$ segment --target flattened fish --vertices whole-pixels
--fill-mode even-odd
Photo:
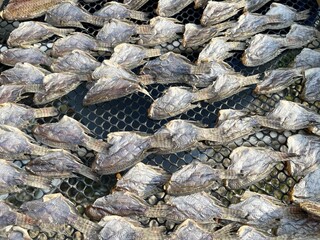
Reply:
[[[18,102],[26,97],[27,96],[21,96],[26,93],[31,93],[38,92],[39,90],[39,85],[37,84],[35,85],[4,85],[0,86],[0,104],[10,102]]]
[[[278,228],[276,230],[276,234],[277,236],[286,235],[293,237],[296,239],[300,240],[307,239],[314,240],[319,239],[319,235],[317,236],[314,235],[317,235],[319,233],[320,229],[320,223],[311,218],[293,219],[292,219],[285,218],[280,220],[280,224]],[[313,235],[315,238],[312,238]]]
[[[319,89],[320,83],[320,67],[316,67],[318,68],[313,68],[305,70],[304,75],[304,83],[303,90],[301,95],[303,99],[309,102],[311,102],[320,101],[320,87]]]
[[[34,48],[25,49],[19,48],[13,48],[5,51],[0,54],[0,62],[3,64],[10,66],[14,66],[16,63],[23,62],[29,63],[35,65],[43,65],[50,66],[52,62],[52,60],[45,53],[38,49]]]
[[[133,69],[137,67],[146,63],[146,59],[153,57],[156,57],[161,55],[161,49],[152,49],[146,48],[138,45],[123,43],[116,46],[112,55],[111,56],[110,61],[114,62],[122,66],[127,69]]]
[[[14,67],[1,72],[0,77],[0,84],[11,84],[20,85],[18,84],[25,85],[41,84],[43,83],[43,79],[45,75],[50,73],[50,72],[40,67],[34,66],[28,63],[16,63]]]
[[[66,1],[67,0],[46,0],[42,1],[34,0],[11,0],[4,10],[0,12],[0,17],[6,20],[26,20],[35,18],[39,17],[43,15],[50,9],[56,5]],[[69,0],[67,1],[77,2],[77,0]]]
[[[130,169],[125,175],[118,179],[115,190],[120,191],[127,191],[132,192],[141,197],[145,199],[150,196],[163,191],[162,186],[169,180],[170,176],[166,171],[161,168],[157,166],[153,166],[147,165],[141,162],[140,162]]]
[[[61,37],[64,37],[69,34],[75,31],[74,29],[68,29],[58,28],[54,27],[49,24],[41,22],[33,21],[29,21],[27,22],[23,22],[19,24],[19,27],[11,32],[7,41],[7,44],[12,47],[23,47],[27,48],[31,46],[32,44],[40,42],[49,38],[55,35],[57,35]]]
[[[92,169],[101,175],[106,174],[111,174],[123,171],[133,166],[139,162],[152,153],[152,135],[136,132],[114,132],[108,134],[107,138],[107,142],[109,146],[107,150],[101,154],[97,154],[95,159],[92,165]]]
[[[93,25],[102,27],[104,25],[105,19],[101,17],[92,15],[84,9],[83,9],[75,3],[73,2],[67,1],[56,6],[46,12],[45,21],[49,23],[54,26],[61,27],[73,27],[84,28],[81,22],[84,23],[88,23]]]
[[[57,109],[53,107],[39,108],[32,108],[26,105],[11,103],[2,103],[4,104],[0,104],[0,124],[8,125],[11,126],[19,128],[23,128],[30,124],[34,119],[38,118],[49,117],[58,115],[58,113]]]
[[[166,17],[170,17],[178,13],[193,2],[193,0],[159,0],[158,3],[157,10],[156,8],[156,13],[160,16]]]
[[[123,0],[124,4],[128,5],[130,9],[137,10],[139,9],[149,1],[147,0],[124,0],[124,2]]]
[[[36,158],[29,162],[26,166],[26,170],[36,175],[45,177],[56,178],[65,178],[78,177],[73,173],[77,173],[95,181],[99,181],[98,177],[92,170],[92,169],[84,165],[81,160],[74,155],[66,151],[62,150],[55,150],[50,153]]]
[[[180,38],[180,34],[184,33],[185,27],[181,22],[174,18],[167,18],[158,16],[151,19],[149,25],[146,26],[148,30],[149,31],[142,32],[139,37],[138,44],[145,46],[151,46],[149,47],[155,46],[176,40],[178,38]]]
[[[111,49],[104,43],[94,38],[89,35],[79,32],[77,32],[70,35],[57,40],[53,43],[52,49],[51,51],[51,55],[55,57],[60,57],[77,49],[80,50],[89,52],[94,51],[111,51]]]
[[[33,187],[38,188],[50,189],[51,185],[49,180],[46,178],[30,174],[16,165],[12,163],[2,159],[0,159],[0,169],[1,174],[0,181],[0,193],[3,194],[16,192],[20,192],[22,189],[18,187],[24,186],[24,185]]]
[[[55,59],[51,66],[52,71],[57,72],[67,72],[81,74],[91,74],[96,68],[100,66],[101,63],[99,62],[88,53],[81,50],[74,50],[70,53],[67,53],[61,57],[57,59]]]
[[[88,219],[84,219],[78,212],[74,204],[60,193],[52,194],[45,195],[41,200],[35,200],[23,203],[20,208],[26,215],[34,219],[38,219],[37,225],[41,228],[50,231],[63,232],[64,225],[68,224],[72,226],[76,229],[84,234],[86,238],[91,236],[95,236],[101,228],[97,223],[92,222]]]
[[[102,17],[106,19],[134,19],[142,21],[146,21],[148,20],[148,16],[149,14],[144,12],[133,10],[131,10],[127,4],[124,4],[111,1],[113,2],[107,2],[103,7],[103,8],[95,12],[93,15]]]
[[[319,67],[320,65],[320,51],[318,50],[313,50],[308,48],[304,48],[299,55],[297,55],[292,66],[294,68],[301,68],[305,69]]]
[[[260,94],[270,94],[282,91],[283,90],[296,82],[297,80],[302,79],[303,75],[300,69],[293,68],[295,69],[279,69],[268,71],[264,73],[264,79],[260,82],[257,85],[254,91],[255,93]]]
[[[142,226],[140,222],[131,219],[118,216],[105,216],[98,224],[104,228],[99,232],[99,239],[120,240],[161,240],[165,238],[164,231],[165,233],[165,227],[158,227],[146,228]]]
[[[82,81],[89,80],[90,76],[82,76],[75,73],[62,72],[60,73],[52,73],[45,76],[43,80],[43,84],[40,91],[39,91],[34,94],[33,101],[36,105],[40,105],[48,103],[68,94],[70,92],[77,88],[81,83]]]
[[[89,136],[92,133],[89,129],[79,122],[72,118],[65,115],[59,122],[42,124],[37,126],[33,129],[33,133],[36,139],[43,143],[53,147],[63,148],[64,149],[77,150],[79,145],[86,147],[93,150],[97,152],[105,151],[107,147],[107,144],[101,140],[99,140]]]

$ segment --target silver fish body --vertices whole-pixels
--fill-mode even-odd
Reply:
[[[305,70],[304,75],[304,83],[303,90],[301,95],[303,99],[309,102],[311,102],[320,101],[320,92],[319,88],[320,82],[320,67],[316,67],[318,68],[313,68]]]
[[[159,0],[158,3],[157,9],[156,11],[159,16],[168,17],[170,17],[178,13],[194,1],[192,0]]]
[[[320,66],[320,51],[307,48],[304,48],[296,57],[293,64],[292,65],[293,68],[304,68],[302,69],[314,68]]]

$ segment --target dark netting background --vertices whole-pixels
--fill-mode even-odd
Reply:
[[[41,124],[45,122],[56,122],[64,115],[71,116],[85,125],[94,133],[97,138],[105,138],[109,132],[122,131],[139,131],[152,133],[171,119],[156,121],[147,118],[147,110],[153,100],[140,93],[131,95],[120,99],[87,107],[82,107],[82,100],[87,91],[84,84],[66,96],[45,106],[54,106],[60,110],[60,116],[42,119],[36,121]],[[279,132],[268,130],[246,137],[226,146],[211,148],[204,150],[196,150],[167,155],[151,155],[143,162],[153,165],[158,165],[170,172],[176,172],[181,166],[189,163],[195,159],[212,164],[219,168],[227,168],[230,163],[229,155],[233,149],[239,146],[267,146],[277,150],[285,151],[287,137],[296,133],[291,131]],[[272,109],[280,99],[285,99],[298,102],[304,102],[298,97],[302,90],[301,81],[281,92],[271,96],[255,95],[249,89],[225,100],[213,104],[201,103],[201,108],[196,108],[176,117],[178,118],[199,121],[213,128],[219,109],[225,109],[229,108],[240,109],[246,108],[258,113],[264,113]],[[80,213],[84,212],[84,207],[99,197],[109,193],[116,183],[115,176],[101,176],[101,182],[97,183],[83,177],[59,180],[55,181],[56,188],[50,192],[60,192],[76,204]],[[268,178],[250,187],[251,190],[271,195],[286,202],[290,202],[289,195],[290,191],[298,179],[289,176],[286,170],[286,166],[280,163],[275,168]],[[241,52],[226,60],[235,70],[245,75],[250,75],[264,72],[265,70],[288,66],[301,50],[288,50],[275,60],[261,67],[252,68],[244,67],[240,60]],[[289,0],[285,1],[279,1],[300,11],[310,9],[311,11],[310,18],[303,24],[319,26],[320,14],[316,0]],[[4,199],[18,206],[23,202],[41,198],[47,192],[29,187],[19,193],[1,196]],[[190,48],[183,48],[180,39],[171,43],[162,45],[157,47],[183,54],[192,61],[196,60],[202,47]],[[199,24],[203,9],[194,10],[192,4],[174,17],[184,23],[194,23]],[[0,51],[4,51],[6,47],[6,41],[11,31],[18,26],[19,22],[5,21],[0,21]],[[236,195],[242,191],[230,191],[221,186],[218,190],[212,193],[226,205],[240,201]],[[82,159],[85,164],[90,166],[94,157],[94,153],[82,147],[76,154]],[[65,239],[64,235],[34,232],[29,232],[34,239]],[[153,98],[158,98],[168,86],[162,85],[152,85],[147,88]],[[80,1],[80,5],[92,13],[102,8],[103,2],[85,4]],[[141,10],[150,13],[150,17],[156,16],[154,12],[158,2],[150,0]],[[85,29],[77,30],[95,36],[99,28],[84,23]],[[47,42],[39,44],[40,50],[49,51],[56,38],[52,37]],[[149,202],[154,204],[163,199],[165,193],[150,197]],[[277,31],[267,31],[264,33],[285,35],[290,28]],[[320,103],[307,104],[314,110],[320,113]],[[144,224],[164,224],[161,220],[148,220]],[[78,235],[70,227],[70,235],[67,239],[76,239]],[[100,62],[110,57],[101,53],[97,58]],[[271,3],[259,10],[259,13],[266,13]],[[319,47],[319,42],[314,42],[308,47],[315,48]],[[31,97],[22,102],[32,106]],[[24,166],[25,162],[16,160],[17,165]],[[6,66],[0,64],[0,71],[6,70]],[[173,226],[166,224],[170,230]],[[240,12],[235,18],[239,18]]]

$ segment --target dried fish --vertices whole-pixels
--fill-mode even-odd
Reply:
[[[313,131],[312,127],[320,125],[320,115],[313,111],[309,108],[301,104],[289,101],[284,100],[280,100],[280,101],[271,112],[267,113],[267,118],[277,120],[281,123],[278,129],[294,130],[298,130],[308,128]]]
[[[297,134],[290,136],[287,140],[288,152],[300,155],[303,160],[302,164],[300,163],[290,162],[290,166],[289,170],[294,176],[299,175],[303,176],[318,167],[319,163],[320,151],[320,140],[318,136]]]
[[[29,85],[40,84],[40,86],[43,82],[43,79],[46,75],[50,73],[50,72],[40,67],[34,66],[28,63],[20,63],[15,64],[14,67],[1,72],[0,77],[0,84],[11,84],[20,85],[18,84],[25,85]]]
[[[301,95],[303,99],[309,102],[311,102],[320,101],[320,92],[319,88],[320,84],[320,69],[318,66],[317,68],[313,68],[305,70],[304,75],[304,79],[305,79],[302,93]]]
[[[142,160],[153,152],[152,150],[153,144],[157,144],[152,142],[152,135],[147,134],[138,132],[133,132],[119,132],[109,133],[107,137],[108,149],[104,152],[100,154],[97,154],[92,166],[93,170],[100,174],[111,174],[123,171],[133,166]]]
[[[131,71],[124,68],[110,60],[105,60],[101,65],[101,66],[96,68],[92,74],[93,79],[99,79],[90,89],[84,98],[83,105],[89,105],[104,102],[123,97],[130,94],[137,92],[141,92],[149,96],[149,93],[140,85],[140,81],[152,78],[151,76],[145,75],[136,75]]]
[[[269,35],[257,34],[251,39],[249,47],[245,51],[242,57],[242,61],[244,65],[252,67],[264,64],[270,61],[279,55],[285,50],[290,49],[300,48],[306,45],[315,40],[319,37],[319,31],[312,27],[293,24],[289,32],[285,37],[281,37],[274,35]]]
[[[86,177],[95,181],[99,181],[98,177],[92,170],[92,169],[84,165],[81,160],[74,155],[66,151],[62,150],[55,150],[43,156],[35,158],[26,165],[26,170],[36,175],[45,177],[60,178],[65,178],[78,177],[74,173],[80,174]]]
[[[292,67],[295,68],[304,68],[302,69],[314,68],[320,66],[320,51],[318,50],[313,50],[308,48],[304,48],[299,55],[297,55],[295,59]]]
[[[205,192],[201,192],[185,196],[181,196],[175,197],[171,196],[166,200],[166,204],[170,206],[164,218],[177,222],[181,222],[187,219],[191,219],[197,222],[211,222],[215,219],[222,219],[241,222],[247,222],[247,213],[240,210],[232,209],[227,208],[222,206],[220,202],[212,196]]]
[[[193,2],[193,0],[159,0],[158,3],[157,7],[156,12],[159,16],[168,17],[172,16],[178,13]]]
[[[84,28],[81,22],[83,23],[87,23],[98,26],[102,27],[104,25],[105,19],[101,17],[92,15],[84,9],[79,6],[75,3],[73,2],[67,1],[56,6],[46,12],[45,21],[49,23],[54,26],[63,27],[71,27]]]
[[[33,130],[33,134],[37,140],[49,146],[61,148],[63,149],[78,150],[79,145],[86,147],[93,150],[97,152],[102,152],[106,150],[108,146],[107,143],[89,136],[92,133],[89,129],[79,122],[72,118],[65,115],[59,122],[53,123],[48,123],[36,126]]]
[[[315,170],[309,173],[296,184],[293,188],[291,195],[292,200],[299,203],[307,200],[314,201],[319,201],[320,191],[320,169],[316,168]]]
[[[40,228],[45,229],[49,231],[63,232],[65,225],[68,224],[72,226],[76,229],[81,232],[87,237],[95,236],[101,228],[97,223],[92,222],[88,219],[84,219],[78,212],[74,204],[69,200],[59,193],[55,194],[51,194],[45,195],[41,200],[35,200],[23,203],[20,208],[26,215],[34,219],[38,219],[37,224]]]
[[[295,69],[279,69],[268,71],[264,73],[264,78],[261,83],[260,81],[257,85],[254,91],[255,93],[260,94],[270,94],[282,91],[283,90],[303,77],[301,70],[299,69],[293,68]]]
[[[280,162],[289,161],[293,161],[302,162],[299,157],[292,153],[279,152],[269,149],[261,147],[246,147],[242,146],[237,148],[233,150],[230,156],[231,164],[227,169],[232,171],[236,174],[242,174],[243,176],[233,180],[228,180],[228,186],[233,189],[245,188],[267,177],[271,172],[276,165]]]
[[[93,15],[102,17],[106,19],[134,19],[142,21],[146,21],[148,20],[148,16],[149,14],[144,12],[133,10],[131,10],[127,4],[124,4],[112,1],[113,2],[107,2],[103,7],[103,8],[95,12]]]
[[[24,186],[22,185],[31,186],[37,188],[39,188],[50,189],[51,185],[51,181],[46,178],[30,174],[16,165],[12,163],[2,159],[0,159],[0,167],[1,171],[0,178],[0,194],[19,192],[23,189],[19,188],[19,186]]]
[[[28,93],[33,93],[39,91],[39,85],[37,84],[35,85],[4,85],[0,86],[0,104],[6,103],[9,102],[18,102],[26,97],[27,96],[22,96],[23,94]]]
[[[58,4],[62,3],[60,2],[64,2],[67,0],[46,0],[42,1],[34,0],[11,0],[4,10],[0,12],[0,17],[6,20],[26,20],[35,18],[39,17],[43,15],[50,9]],[[73,2],[77,2],[77,0],[69,0],[67,1]]]
[[[0,61],[1,63],[9,66],[13,66],[17,63],[22,62],[29,63],[35,65],[43,65],[50,66],[52,62],[52,60],[45,53],[38,49],[34,48],[25,49],[19,48],[13,48],[5,51],[0,54]]]
[[[274,239],[275,240],[280,238],[275,237],[261,230],[255,228],[251,226],[244,225],[239,228],[237,232],[237,236],[242,240],[250,240],[254,239],[265,240],[270,240]]]
[[[185,30],[183,35],[183,39],[182,43],[184,47],[193,47],[201,45],[211,40],[213,37],[221,35],[223,31],[231,27],[235,24],[233,21],[228,21],[230,22],[226,22],[218,24],[213,26],[205,27],[191,23],[186,24],[185,26]]]
[[[90,76],[82,76],[75,73],[62,72],[60,73],[52,73],[45,76],[43,80],[43,84],[41,90],[35,93],[34,95],[33,102],[38,105],[46,104],[66,95],[70,92],[77,88],[81,83],[82,81],[89,80]]]
[[[155,46],[176,40],[178,38],[180,38],[179,34],[183,33],[185,29],[185,27],[181,22],[174,18],[167,18],[158,16],[151,19],[149,25],[147,25],[148,32],[146,31],[141,33],[139,37],[138,44],[145,46]]]
[[[81,74],[91,74],[96,68],[100,66],[101,63],[99,62],[88,53],[81,50],[74,50],[70,53],[67,53],[61,57],[58,57],[60,58],[54,60],[51,66],[52,71],[57,72],[67,72]]]
[[[86,51],[92,54],[91,51],[104,51],[110,52],[111,50],[108,45],[94,38],[89,35],[79,32],[77,32],[70,35],[57,40],[53,44],[51,52],[51,55],[55,57],[60,57],[77,49],[79,50]]]
[[[145,199],[150,196],[163,191],[162,186],[169,180],[170,176],[166,171],[159,167],[155,166],[151,166],[140,162],[138,163],[132,168],[123,176],[119,179],[118,179],[115,190],[122,191],[127,191],[132,192],[137,195]]]
[[[41,146],[35,144],[35,140],[28,135],[16,128],[6,125],[0,125],[0,136],[1,140],[0,147],[0,157],[9,160],[28,159],[29,157],[25,155],[44,155],[50,152],[52,150],[45,147]]]
[[[315,239],[319,239],[319,235],[315,238],[310,238],[313,236],[318,234],[320,230],[320,222],[315,220],[311,218],[305,218],[297,219],[295,218],[291,219],[285,218],[280,220],[280,224],[278,228],[276,230],[276,235],[279,236],[286,235],[291,236],[291,239],[297,239],[301,240],[306,239],[310,240]]]
[[[4,104],[0,104],[0,124],[3,125],[7,125],[19,128],[23,128],[30,124],[34,119],[38,118],[49,117],[58,115],[58,113],[57,109],[53,107],[39,108],[32,108],[26,105],[11,103],[2,103]]]
[[[165,189],[168,194],[177,196],[182,195],[192,194],[198,192],[205,191],[218,188],[220,186],[219,183],[224,179],[233,179],[239,176],[235,173],[222,169],[215,169],[208,165],[197,161],[193,161],[193,162],[189,164],[184,166],[179,170],[177,172],[173,173],[169,181],[165,186]]]
[[[54,27],[49,24],[41,22],[31,21],[27,21],[29,22],[24,22],[19,24],[19,27],[11,32],[7,41],[7,44],[12,47],[22,47],[27,48],[31,46],[32,44],[40,42],[49,38],[55,35],[57,35],[61,37],[64,37],[69,34],[75,31],[74,29],[66,29],[58,28]]]
[[[118,216],[105,216],[98,224],[104,228],[99,232],[99,239],[104,240],[104,239],[113,240],[161,240],[165,238],[164,231],[165,233],[165,227],[158,227],[146,228],[142,226],[140,222],[131,219]]]
[[[125,191],[117,191],[110,194],[96,199],[94,203],[87,208],[86,213],[91,219],[96,220],[101,220],[104,216],[111,215],[115,215],[134,218],[149,217],[155,218],[165,215],[165,212],[162,211],[162,208],[166,209],[167,206],[156,206],[154,207],[150,205],[144,200],[133,193]]]
[[[197,61],[198,64],[202,62],[210,62],[214,60],[224,60],[233,56],[235,50],[236,51],[244,50],[246,44],[242,42],[234,41],[228,41],[228,39],[224,37],[215,37],[211,39],[211,40],[204,48],[200,53],[198,58]]]
[[[244,7],[244,9],[245,11],[254,12],[258,10],[266,4],[272,0],[245,0]]]
[[[146,59],[153,57],[156,57],[161,55],[161,49],[149,49],[138,45],[123,43],[116,46],[112,55],[111,56],[110,61],[111,61],[120,65],[126,69],[133,69],[147,62]]]
[[[149,1],[147,0],[124,0],[124,4],[128,5],[130,9],[138,10],[139,9],[145,4]]]

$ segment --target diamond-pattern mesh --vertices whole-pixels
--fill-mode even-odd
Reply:
[[[134,94],[123,98],[100,104],[84,107],[81,103],[87,91],[85,84],[81,84],[78,88],[67,95],[45,106],[55,106],[60,112],[60,116],[36,120],[40,124],[47,122],[56,122],[64,115],[71,116],[85,125],[92,131],[97,138],[105,138],[109,132],[122,131],[139,131],[152,133],[171,119],[156,121],[147,118],[147,110],[152,102],[150,98],[140,93]],[[267,146],[279,151],[287,148],[286,143],[287,137],[296,133],[291,131],[279,132],[268,130],[246,137],[228,145],[201,150],[196,149],[192,151],[166,155],[151,155],[144,160],[145,163],[160,166],[170,172],[175,172],[183,165],[187,164],[196,159],[214,165],[218,168],[227,168],[230,163],[229,155],[233,149],[239,146]],[[211,104],[201,102],[201,108],[196,108],[176,117],[177,118],[199,121],[213,128],[219,109],[225,109],[229,108],[238,109],[248,108],[254,112],[263,113],[270,110],[281,99],[285,99],[306,104],[320,114],[320,102],[310,104],[302,101],[299,97],[302,89],[301,82],[297,83],[282,92],[268,96],[262,95],[258,96],[252,93],[252,89],[248,89],[225,100]],[[56,188],[50,192],[60,192],[76,204],[80,213],[84,213],[84,207],[99,197],[109,193],[116,181],[115,176],[101,176],[101,182],[97,183],[83,177],[59,180],[55,182]],[[288,194],[298,179],[294,179],[287,173],[285,164],[280,163],[274,169],[268,178],[250,187],[252,191],[262,192],[276,197],[284,201],[289,202]],[[301,50],[291,50],[285,52],[274,61],[260,67],[250,68],[243,66],[240,60],[241,52],[226,60],[235,70],[245,75],[250,75],[260,73],[266,70],[287,66]],[[310,9],[310,18],[303,24],[312,25],[318,25],[319,20],[318,7],[315,0],[286,0],[281,2],[300,11]],[[1,196],[18,206],[23,202],[41,198],[46,192],[26,186],[20,193]],[[184,48],[180,39],[171,43],[158,46],[164,49],[180,53],[184,55],[194,62],[197,58],[202,47]],[[173,17],[184,23],[194,23],[199,24],[203,9],[194,10],[192,4]],[[237,195],[243,190],[231,191],[222,186],[212,193],[226,205],[238,202]],[[0,21],[0,52],[6,49],[5,44],[10,32],[18,26],[18,22],[6,21]],[[86,165],[90,166],[94,157],[93,152],[81,147],[77,154]],[[54,235],[46,233],[29,232],[34,239],[61,239],[72,239],[61,235]],[[154,84],[147,88],[153,98],[157,99],[168,86]],[[100,9],[103,4],[103,0],[96,3],[79,3],[91,13]],[[158,2],[150,0],[141,10],[150,13],[150,17],[156,16],[154,12]],[[95,36],[99,28],[84,23],[85,29],[77,30]],[[53,37],[46,42],[37,45],[44,51],[50,50],[56,38]],[[163,198],[164,193],[148,198],[149,203],[155,204]],[[285,35],[289,29],[267,31],[265,33]],[[100,62],[110,57],[102,53],[97,58]],[[268,4],[258,11],[265,14],[271,4]],[[29,97],[23,102],[32,106],[32,101]],[[311,48],[319,47],[319,42],[315,42],[310,45]],[[77,233],[70,229],[73,239],[77,239]],[[27,162],[15,161],[18,165],[23,166]],[[7,69],[5,65],[0,65],[0,71]],[[153,225],[155,220],[144,223]],[[172,229],[173,225],[167,224],[168,229]],[[160,219],[156,224],[164,224]],[[233,18],[238,18],[241,13]]]

